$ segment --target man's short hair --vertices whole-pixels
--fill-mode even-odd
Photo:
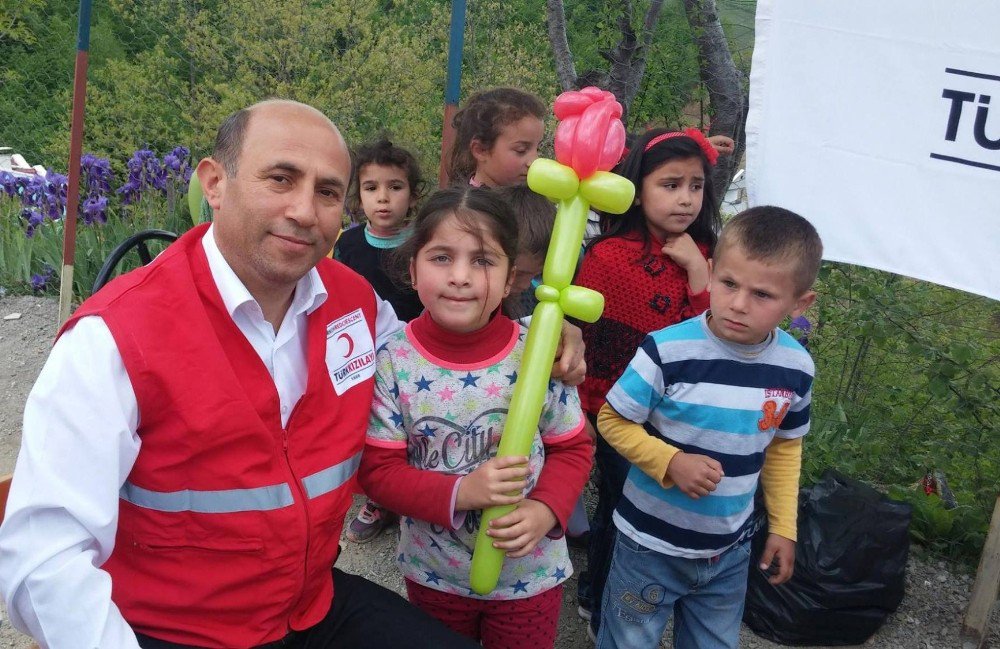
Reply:
[[[525,185],[514,185],[497,190],[514,212],[518,228],[518,253],[544,257],[552,235],[556,211],[555,205],[542,195],[536,193]]]
[[[212,157],[223,166],[227,175],[231,177],[236,176],[239,160],[253,106],[235,111],[225,119],[217,131]]]
[[[220,126],[217,132],[213,150],[212,158],[221,164],[229,177],[235,176],[238,170],[238,164],[251,116],[257,108],[270,105],[277,105],[296,106],[309,111],[325,120],[340,138],[339,132],[331,120],[321,111],[312,106],[297,101],[278,98],[269,98],[261,101],[233,113],[226,118]]]
[[[821,240],[814,226],[801,216],[789,210],[774,206],[758,206],[744,211],[734,217],[725,224],[715,249],[714,258],[719,261],[730,247],[738,247],[748,259],[769,263],[792,263],[797,294],[801,295],[811,288],[818,274],[822,258],[823,249]]]

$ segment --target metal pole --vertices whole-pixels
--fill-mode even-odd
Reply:
[[[79,186],[83,131],[91,13],[91,0],[80,0],[77,43],[77,53],[75,62],[70,143],[67,202],[64,222],[63,261],[60,278],[59,327],[69,318],[73,292],[73,279],[75,248],[76,224],[80,192]]]
[[[457,111],[460,93],[466,7],[466,0],[453,0],[452,5],[447,74],[439,172],[439,186],[444,187],[448,182],[448,175],[447,170],[449,159],[449,154],[455,138],[455,132],[452,122],[454,115]]]

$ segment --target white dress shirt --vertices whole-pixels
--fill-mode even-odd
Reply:
[[[26,402],[22,440],[5,518],[0,529],[0,587],[13,625],[33,637],[42,647],[99,649],[138,648],[136,637],[111,599],[111,576],[100,568],[113,551],[118,518],[119,492],[140,453],[137,400],[111,333],[100,316],[83,317],[57,340]],[[211,272],[228,312],[266,366],[278,391],[283,426],[305,389],[307,376],[306,349],[307,315],[324,303],[328,294],[315,268],[298,282],[292,302],[277,332],[264,318],[261,308],[219,252],[211,226],[202,240]],[[402,327],[390,304],[377,297],[376,348]]]

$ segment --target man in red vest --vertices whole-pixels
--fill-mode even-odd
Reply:
[[[203,159],[196,170],[216,220],[190,230],[151,264],[120,277],[85,302],[66,323],[26,403],[22,445],[0,538],[0,583],[13,623],[47,647],[129,648],[473,646],[383,587],[333,568],[345,514],[351,504],[373,389],[374,351],[401,326],[390,308],[359,275],[326,257],[338,234],[351,168],[349,153],[338,130],[321,112],[302,104],[274,99],[234,113],[220,127],[212,157]],[[559,367],[582,379],[581,350],[572,345]]]

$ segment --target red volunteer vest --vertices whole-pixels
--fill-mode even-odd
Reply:
[[[317,267],[329,296],[308,318],[306,390],[282,429],[277,391],[267,369],[228,314],[211,275],[201,241],[207,225],[188,232],[149,265],[118,278],[82,305],[65,326],[86,315],[101,315],[113,335],[139,403],[141,453],[120,493],[119,521],[114,551],[103,567],[112,576],[112,598],[134,630],[168,641],[203,647],[248,647],[278,640],[290,631],[312,627],[327,613],[333,597],[332,570],[344,517],[351,503],[373,392],[375,300],[369,284],[340,263],[324,258]]]

